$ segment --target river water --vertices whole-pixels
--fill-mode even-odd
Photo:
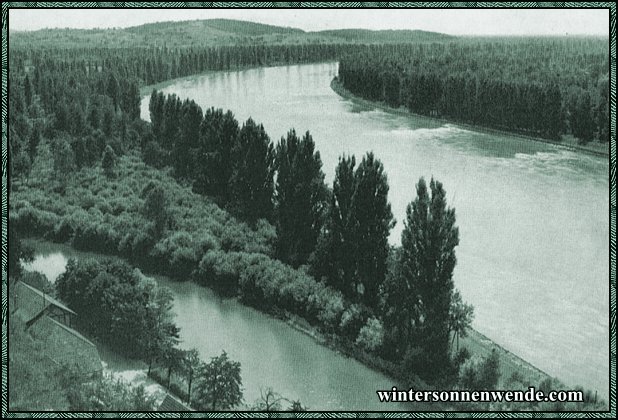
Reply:
[[[231,359],[240,362],[245,405],[250,408],[260,397],[260,389],[271,388],[289,400],[300,400],[302,404],[312,410],[336,411],[381,411],[418,409],[413,405],[379,404],[375,390],[391,389],[395,383],[385,376],[366,367],[355,360],[344,356],[319,344],[312,338],[280,321],[230,299],[224,299],[216,295],[213,291],[190,282],[175,282],[161,276],[155,276],[158,283],[171,289],[174,297],[173,311],[177,325],[181,328],[181,347],[185,349],[197,348],[203,361],[208,361],[225,350]],[[35,261],[24,265],[26,270],[42,272],[52,282],[64,271],[69,258],[102,258],[99,254],[77,251],[65,245],[36,241],[29,241],[35,250]],[[143,362],[126,359],[102,347],[99,354],[109,370],[117,376],[134,384],[142,384],[160,403],[165,392],[145,375],[146,367]],[[285,401],[283,409],[290,405]]]
[[[455,207],[460,236],[454,279],[464,298],[475,306],[474,327],[496,342],[550,374],[560,378],[570,385],[582,385],[608,396],[609,358],[609,204],[608,160],[557,148],[551,145],[504,135],[481,133],[426,119],[396,115],[360,107],[334,93],[328,84],[337,73],[337,63],[288,66],[209,74],[175,81],[160,90],[193,99],[204,109],[212,106],[232,110],[240,122],[250,117],[263,123],[272,140],[277,141],[292,127],[299,133],[310,131],[321,154],[327,181],[332,183],[339,155],[355,154],[358,162],[364,153],[371,150],[383,161],[390,185],[389,196],[397,223],[390,237],[391,243],[399,243],[407,204],[415,198],[415,185],[420,177],[435,178],[444,184],[449,205]],[[142,118],[148,119],[148,96],[142,102]]]
[[[474,327],[500,345],[571,386],[582,385],[607,398],[609,377],[609,227],[608,160],[560,149],[550,145],[504,135],[482,133],[422,118],[395,115],[358,106],[334,93],[328,85],[337,72],[337,63],[287,66],[210,74],[177,80],[160,90],[194,100],[204,109],[211,106],[232,110],[240,122],[250,117],[262,123],[275,142],[292,127],[300,134],[309,129],[321,154],[327,181],[331,184],[339,155],[346,153],[360,157],[371,149],[384,164],[390,184],[389,196],[397,222],[389,241],[399,244],[406,206],[415,196],[415,185],[420,177],[435,178],[444,184],[449,205],[455,207],[460,236],[454,279],[465,300],[475,305]],[[198,347],[203,355],[213,356],[225,348],[232,358],[242,361],[245,387],[271,386],[290,398],[298,398],[314,409],[386,409],[376,404],[373,390],[389,386],[389,379],[319,346],[307,337],[279,322],[233,302],[221,300],[205,289],[189,284],[165,283],[174,290],[178,325],[182,328],[182,338],[188,347]],[[148,120],[148,96],[142,100],[142,118]]]

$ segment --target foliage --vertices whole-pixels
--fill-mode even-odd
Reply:
[[[449,310],[449,332],[453,333],[453,341],[457,340],[457,350],[459,350],[459,337],[464,338],[467,336],[467,332],[470,327],[474,317],[474,307],[471,305],[464,302],[463,301],[459,290],[455,289],[451,298],[451,302]]]
[[[79,411],[155,411],[155,398],[147,394],[143,385],[136,386],[132,386],[119,379],[114,378],[111,374],[104,374],[99,376],[93,380],[83,383],[76,378],[66,374],[67,378],[65,380],[68,388],[67,393],[70,410]]]
[[[213,411],[229,409],[241,403],[243,396],[241,375],[240,377],[241,367],[239,362],[232,361],[228,358],[227,354],[224,350],[221,355],[212,358],[210,362],[202,366],[199,373],[199,379],[196,388],[194,404],[200,409]]]
[[[396,349],[395,355],[407,353],[407,346],[414,342],[420,351],[416,364],[419,374],[433,375],[449,366],[449,332],[453,324],[451,320],[451,304],[454,286],[452,276],[456,261],[454,249],[459,243],[458,229],[455,225],[455,210],[447,208],[444,190],[441,183],[432,179],[430,183],[431,196],[422,177],[417,184],[417,198],[407,206],[407,216],[402,236],[402,249],[394,254],[390,266],[391,270],[383,289],[383,311],[386,324],[394,330],[386,333],[390,344]],[[461,329],[466,329],[462,323]]]
[[[383,344],[384,334],[384,328],[381,322],[377,318],[373,317],[368,319],[366,325],[362,327],[356,340],[356,344],[367,351],[374,352]]]
[[[199,371],[201,363],[197,349],[194,348],[189,350],[184,350],[182,354],[182,358],[180,367],[180,371],[187,379],[187,399],[186,397],[187,404],[191,405],[191,395],[193,382]]]
[[[277,174],[275,203],[278,239],[277,254],[280,259],[295,267],[305,264],[314,250],[323,221],[323,215],[326,207],[327,190],[324,181],[324,174],[321,169],[322,164],[319,152],[315,151],[315,144],[308,131],[300,140],[293,129],[289,131],[286,139],[282,138],[276,149],[276,166]]]
[[[265,389],[260,388],[260,397],[254,404],[251,408],[251,411],[259,411],[263,412],[282,411],[282,402],[286,399],[277,393],[270,387],[269,387]]]
[[[166,289],[158,286],[154,280],[146,278],[127,264],[119,260],[105,260],[101,262],[87,259],[78,261],[70,259],[64,273],[57,279],[56,286],[59,297],[79,314],[79,323],[90,333],[99,337],[113,348],[125,355],[144,358],[149,361],[165,357],[178,341],[178,330],[173,321],[171,310],[172,294]]]
[[[517,38],[462,39],[454,42],[434,43],[430,48],[422,44],[368,46],[346,56],[340,61],[338,81],[352,93],[373,101],[382,101],[393,107],[405,107],[412,112],[424,115],[445,117],[459,121],[559,140],[561,135],[570,132],[584,142],[592,141],[595,131],[600,141],[607,141],[608,105],[607,89],[598,89],[600,82],[608,77],[608,56],[605,39],[589,37],[537,38],[523,37]]]
[[[56,177],[61,183],[62,185],[66,183],[68,178],[75,168],[75,155],[67,139],[63,138],[57,138],[53,146],[53,163],[54,173]]]
[[[490,354],[483,358],[475,355],[465,361],[460,368],[459,381],[461,389],[470,390],[489,390],[496,389],[500,375],[499,368],[499,359],[497,353],[494,348]]]
[[[33,257],[33,250],[30,248],[22,244],[20,232],[14,223],[8,223],[7,241],[8,253],[7,257],[3,262],[3,271],[8,274],[8,276],[17,278],[21,277],[23,269],[22,270],[21,261],[26,262],[31,261]]]
[[[390,204],[387,197],[389,187],[382,163],[371,153],[367,153],[355,171],[355,157],[341,157],[337,166],[330,207],[328,211],[326,224],[316,250],[316,254],[312,264],[312,273],[319,278],[325,278],[331,286],[339,290],[350,299],[361,302],[370,307],[378,307],[378,291],[384,281],[386,273],[386,262],[389,250],[388,237],[390,230],[394,225]]]
[[[231,207],[235,213],[245,220],[254,223],[263,218],[269,220],[273,217],[273,198],[274,186],[273,182],[274,170],[274,148],[262,124],[256,124],[250,117],[243,125],[239,132],[238,139],[231,152],[232,156],[230,163],[234,163],[230,179]]]
[[[167,196],[164,188],[159,184],[153,181],[152,181],[146,185],[142,191],[142,196],[144,199],[143,212],[145,217],[153,222],[155,237],[160,237],[163,233],[167,226],[169,215],[167,203]]]
[[[225,112],[221,109],[209,108],[205,113],[200,127],[198,148],[196,154],[194,191],[215,197],[224,202],[228,202],[230,198],[230,184],[233,168],[231,161],[232,152],[238,138],[239,130],[238,122],[231,111]]]
[[[116,155],[113,149],[110,145],[107,145],[104,150],[101,163],[104,173],[108,177],[112,177],[115,172],[115,167],[117,159]]]

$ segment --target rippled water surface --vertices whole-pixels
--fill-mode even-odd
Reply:
[[[357,160],[367,151],[372,149],[385,165],[390,185],[390,199],[397,222],[390,239],[394,245],[399,242],[406,205],[415,197],[415,184],[421,176],[438,178],[444,184],[449,204],[455,207],[460,234],[455,282],[466,300],[475,305],[475,328],[506,348],[570,385],[582,385],[608,396],[608,269],[608,160],[559,149],[549,145],[495,134],[485,134],[423,119],[389,114],[376,110],[367,110],[337,96],[328,86],[337,69],[336,63],[268,68],[206,75],[174,82],[162,90],[195,100],[204,108],[212,106],[232,110],[241,122],[250,116],[263,124],[273,140],[277,140],[293,127],[300,133],[310,130],[321,154],[327,179],[331,183],[340,154],[356,154]],[[266,316],[234,302],[219,299],[208,290],[191,284],[166,283],[173,289],[176,301],[175,308],[185,347],[197,347],[206,359],[226,348],[231,357],[241,361],[248,403],[259,396],[259,386],[270,386],[291,398],[300,398],[313,409],[386,409],[375,402],[375,389],[391,385],[387,378],[316,344],[310,338]],[[64,269],[66,249],[40,253],[31,267],[45,271],[53,278]],[[148,98],[143,98],[142,116],[148,119]]]
[[[415,196],[415,185],[420,176],[436,178],[444,183],[449,204],[455,206],[460,233],[455,281],[464,298],[476,306],[475,327],[495,341],[551,374],[559,377],[569,384],[580,384],[608,395],[608,315],[609,287],[608,160],[556,148],[550,145],[502,135],[481,133],[425,119],[393,115],[377,110],[368,110],[340,97],[330,89],[329,83],[337,71],[337,63],[266,68],[206,75],[176,81],[163,88],[164,92],[193,99],[204,108],[212,106],[232,110],[241,122],[250,117],[263,124],[273,140],[277,140],[293,127],[300,133],[310,130],[321,154],[328,182],[332,180],[340,154],[356,154],[357,160],[370,149],[383,161],[389,178],[390,198],[397,223],[390,238],[392,243],[399,243],[406,206]],[[142,117],[148,119],[148,97],[142,103]]]

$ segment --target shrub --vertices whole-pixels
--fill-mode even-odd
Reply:
[[[10,223],[14,223],[18,231],[25,235],[44,235],[52,231],[60,219],[56,214],[51,212],[34,208],[30,206],[26,206],[16,211],[11,212],[10,219]]]
[[[192,276],[192,272],[198,267],[198,259],[193,238],[190,233],[183,231],[173,233],[156,243],[151,252],[151,256],[166,273],[172,277],[180,279],[187,279]]]
[[[371,352],[375,351],[382,345],[384,337],[384,328],[381,322],[376,317],[372,317],[367,320],[367,324],[362,327],[356,340],[356,344],[365,350]]]
[[[464,389],[471,390],[486,390],[495,389],[498,383],[499,377],[499,360],[497,352],[493,349],[491,354],[483,358],[476,355],[470,358],[461,365],[459,377],[460,386]]]
[[[354,340],[358,335],[360,329],[362,328],[365,321],[365,317],[362,310],[360,305],[355,303],[348,306],[343,313],[341,317],[341,321],[339,327],[341,334],[351,340]]]
[[[327,330],[334,332],[339,324],[344,310],[343,297],[340,291],[336,291],[328,287],[323,283],[318,283],[319,287],[308,297],[308,311],[310,314],[314,313],[316,318]]]

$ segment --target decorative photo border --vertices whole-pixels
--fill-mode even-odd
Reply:
[[[3,2],[2,7],[2,268],[2,418],[36,417],[41,418],[229,418],[284,418],[288,417],[307,418],[441,418],[467,417],[500,418],[504,417],[525,418],[548,417],[581,417],[616,418],[616,5],[612,2],[511,2],[492,3],[486,2],[425,2],[419,3],[397,2],[341,2],[333,3],[311,2],[235,2],[231,3],[217,2],[151,2],[147,3],[129,2]],[[609,173],[610,195],[609,219],[610,227],[609,259],[610,285],[610,309],[609,313],[610,339],[609,345],[610,353],[610,380],[609,411],[605,412],[463,412],[303,412],[299,413],[233,412],[135,412],[127,413],[109,412],[8,412],[8,383],[7,310],[8,301],[7,294],[8,276],[6,270],[8,258],[7,233],[8,211],[7,179],[8,157],[8,120],[7,116],[8,96],[8,51],[9,8],[246,8],[283,8],[291,8],[476,8],[604,8],[610,11],[610,41],[608,45],[610,53],[610,119],[611,129]]]

